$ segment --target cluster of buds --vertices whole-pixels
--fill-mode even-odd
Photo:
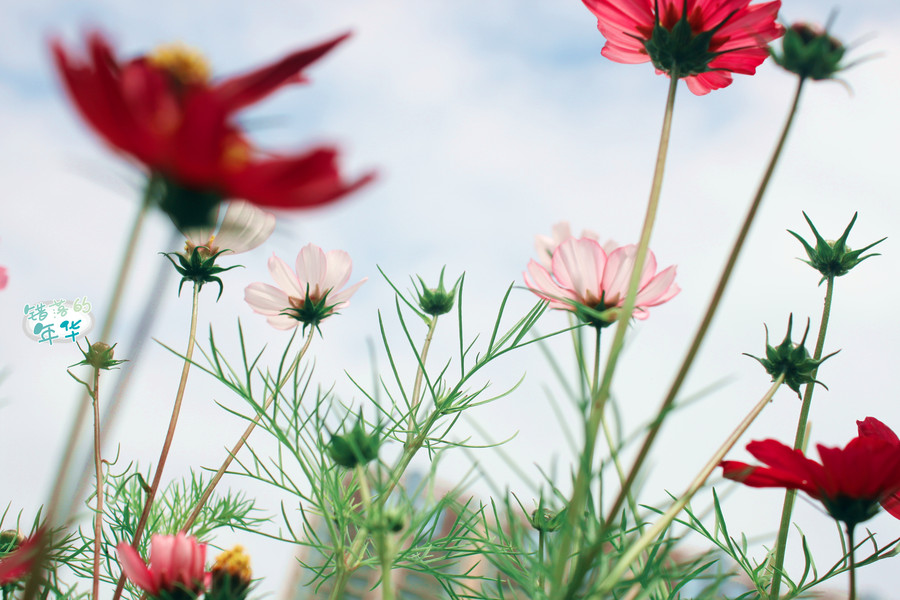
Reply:
[[[812,358],[804,345],[809,331],[809,321],[801,341],[796,344],[791,341],[792,323],[792,314],[789,319],[786,336],[779,346],[770,346],[768,338],[768,331],[766,327],[766,358],[761,358],[745,353],[744,354],[758,361],[772,377],[773,382],[780,376],[784,375],[784,383],[800,396],[800,386],[817,383],[825,385],[815,379],[815,375],[819,365],[837,352],[828,355],[818,360]]]

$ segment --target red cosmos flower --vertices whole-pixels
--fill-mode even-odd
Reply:
[[[753,456],[769,466],[754,466],[736,461],[721,462],[724,476],[753,487],[780,487],[805,491],[811,497],[821,501],[832,517],[846,523],[849,529],[877,514],[879,504],[889,500],[900,490],[900,444],[877,437],[859,436],[850,441],[845,448],[829,448],[821,445],[817,446],[822,463],[806,458],[803,453],[774,440],[753,441],[746,448]],[[898,514],[891,510],[894,516],[900,518]]]
[[[696,95],[704,95],[712,90],[726,87],[732,83],[732,73],[752,75],[769,54],[765,44],[783,35],[783,27],[774,22],[781,4],[780,0],[749,6],[751,0],[583,0],[584,4],[598,18],[598,28],[607,41],[601,52],[606,57],[616,62],[631,64],[652,61],[658,72],[685,79],[689,89]]]
[[[890,428],[874,417],[868,417],[862,421],[857,421],[859,436],[880,439],[895,447],[900,448],[900,439]],[[881,503],[884,509],[896,518],[900,519],[900,490],[898,492],[889,497],[884,499]]]
[[[150,565],[145,564],[138,552],[126,542],[121,542],[117,547],[118,557],[125,575],[138,587],[155,598],[169,592],[166,597],[195,597],[205,589],[210,576],[205,571],[206,544],[199,543],[196,539],[181,532],[175,535],[162,535],[154,534],[151,538]],[[183,592],[180,595],[171,592]]]
[[[209,69],[200,55],[182,46],[166,46],[151,54],[123,62],[117,60],[109,44],[99,32],[88,36],[86,57],[72,57],[57,40],[52,46],[58,70],[78,111],[106,142],[147,166],[161,205],[180,228],[209,224],[211,210],[223,199],[243,199],[258,205],[277,208],[302,208],[331,202],[372,180],[372,173],[350,182],[343,181],[336,165],[338,153],[334,147],[319,146],[297,154],[281,156],[256,150],[233,118],[238,111],[257,102],[285,84],[303,81],[301,71],[348,37],[348,33],[316,46],[297,51],[263,68],[222,81],[209,81]]]

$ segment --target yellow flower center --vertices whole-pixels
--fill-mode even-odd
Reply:
[[[252,578],[252,572],[250,566],[250,557],[244,553],[244,548],[240,545],[233,546],[233,548],[222,553],[218,556],[212,569],[212,573],[221,572],[229,574],[233,578],[249,582]]]
[[[211,75],[209,63],[200,52],[180,42],[162,45],[146,57],[150,64],[167,72],[182,85],[204,85],[209,82]]]

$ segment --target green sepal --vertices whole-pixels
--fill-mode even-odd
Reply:
[[[113,360],[115,344],[111,346],[102,342],[96,342],[92,345],[87,337],[85,339],[89,349],[86,350],[82,349],[79,342],[77,345],[79,350],[83,353],[84,359],[67,367],[70,368],[75,366],[84,365],[91,366],[97,369],[110,370],[116,366],[127,361],[126,359],[118,360]]]
[[[815,248],[794,231],[788,230],[803,246],[810,260],[799,259],[823,274],[819,285],[828,279],[845,275],[857,265],[868,258],[881,255],[874,253],[863,256],[861,255],[887,238],[883,238],[858,250],[851,250],[846,243],[850,232],[859,214],[855,212],[853,218],[837,241],[830,243],[821,236],[807,214],[803,211],[803,216],[809,225],[815,237]]]
[[[326,291],[320,299],[316,301],[311,298],[309,292],[309,284],[307,284],[304,301],[301,307],[289,307],[283,310],[280,314],[294,319],[303,323],[302,332],[305,332],[308,326],[312,326],[321,334],[319,327],[319,323],[328,317],[338,313],[333,311],[337,304],[328,304],[327,299],[331,290]]]
[[[364,465],[377,458],[379,449],[382,441],[381,437],[382,425],[377,425],[372,433],[367,433],[364,428],[362,415],[360,412],[353,427],[341,434],[332,434],[331,439],[327,446],[327,452],[335,463],[345,468],[352,469],[359,465]]]
[[[218,274],[243,265],[234,265],[226,268],[220,267],[215,264],[216,257],[230,250],[224,249],[208,256],[201,252],[202,245],[193,248],[189,256],[184,254],[175,252],[169,253],[160,253],[170,260],[176,270],[182,277],[178,287],[179,297],[184,281],[191,281],[197,284],[201,290],[205,283],[216,283],[219,287],[219,292],[216,301],[220,300],[223,290],[223,284]],[[173,254],[178,259],[178,263],[172,258]]]
[[[828,34],[827,27],[824,31],[804,23],[796,23],[787,29],[782,39],[782,54],[769,49],[774,62],[783,68],[803,78],[809,78],[815,80],[833,79],[835,74],[848,67],[841,64],[847,48],[838,40]]]
[[[816,372],[820,364],[838,352],[832,353],[818,360],[813,359],[805,348],[805,344],[809,331],[809,319],[801,341],[795,345],[791,340],[792,324],[792,315],[790,315],[786,336],[780,345],[776,346],[769,345],[769,332],[766,326],[766,358],[760,358],[747,353],[743,354],[758,361],[774,381],[780,376],[784,374],[784,383],[800,396],[800,386],[818,383],[827,389],[823,383],[815,379]]]
[[[457,290],[462,277],[458,278],[451,289],[447,291],[444,286],[443,279],[446,266],[443,267],[440,274],[438,286],[435,288],[429,288],[421,276],[417,276],[421,285],[421,292],[415,285],[415,281],[413,281],[417,297],[419,307],[425,313],[432,316],[437,316],[448,313],[453,307],[455,302]]]

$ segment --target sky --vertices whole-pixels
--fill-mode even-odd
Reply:
[[[47,299],[89,297],[98,318],[103,315],[118,257],[138,200],[140,173],[97,140],[69,106],[49,61],[48,41],[57,36],[74,49],[93,28],[107,33],[122,57],[136,55],[175,39],[203,50],[217,74],[234,74],[348,30],[353,37],[307,71],[312,83],[283,90],[246,114],[243,120],[261,146],[294,150],[325,142],[341,146],[343,170],[351,176],[376,169],[377,183],[325,209],[280,215],[275,235],[260,248],[239,258],[245,268],[229,272],[221,302],[203,292],[200,321],[235,351],[237,317],[252,343],[276,356],[289,336],[273,330],[241,300],[247,283],[270,280],[265,261],[273,252],[290,263],[305,243],[347,250],[354,260],[353,280],[369,277],[343,314],[325,323],[313,346],[316,382],[355,406],[363,401],[347,376],[369,377],[369,346],[378,341],[377,310],[381,310],[398,345],[393,293],[378,266],[403,290],[414,274],[434,282],[443,266],[451,279],[465,271],[467,336],[488,335],[499,300],[533,257],[533,238],[563,219],[623,244],[637,242],[649,187],[668,81],[647,65],[621,65],[603,59],[595,20],[579,1],[407,2],[153,2],[17,0],[6,4],[0,28],[0,176],[6,206],[0,224],[0,263],[8,268],[11,283],[0,295],[0,414],[7,425],[0,469],[13,511],[31,515],[47,495],[76,403],[77,386],[65,372],[80,357],[71,345],[39,345],[23,333],[23,306]],[[713,328],[683,389],[687,396],[724,379],[728,383],[676,414],[663,431],[644,488],[644,501],[658,506],[680,490],[768,387],[769,379],[746,353],[762,355],[766,323],[773,340],[780,340],[791,312],[798,326],[820,317],[823,292],[815,272],[796,259],[803,251],[786,229],[810,236],[801,211],[806,211],[826,238],[836,238],[858,210],[849,245],[858,248],[888,235],[875,257],[837,282],[826,351],[843,350],[822,368],[812,416],[812,442],[843,446],[856,432],[855,420],[873,416],[900,429],[900,413],[890,378],[897,365],[897,247],[892,235],[900,221],[895,195],[900,84],[900,6],[885,0],[861,0],[840,9],[832,31],[851,46],[849,58],[870,57],[843,75],[845,83],[814,83],[803,92],[800,113]],[[626,432],[639,427],[659,404],[695,330],[789,107],[795,79],[767,61],[754,77],[736,76],[733,86],[698,98],[680,86],[660,211],[651,246],[661,267],[677,264],[680,295],[635,326],[614,385]],[[497,440],[515,436],[504,449],[535,482],[541,469],[563,473],[571,458],[565,430],[547,401],[554,380],[541,354],[533,348],[496,365],[487,376],[498,391],[528,373],[517,392],[472,414]],[[122,464],[155,462],[181,370],[177,358],[152,341],[134,364],[128,401],[112,432]],[[242,426],[213,403],[237,401],[201,373],[192,375],[167,474],[174,477],[218,463]],[[178,249],[167,219],[156,213],[148,219],[114,339],[127,359],[130,334],[148,298],[165,250]],[[772,490],[734,490],[726,507],[736,529],[765,545],[776,530],[782,495]],[[189,294],[177,295],[174,273],[163,287],[153,338],[176,348],[184,347],[190,312]],[[800,401],[784,388],[743,439],[792,439]],[[829,565],[840,551],[832,523],[810,503],[800,501],[795,519]],[[239,541],[266,558],[255,561],[266,591],[277,591],[290,550],[228,532],[221,545]],[[476,456],[493,481],[533,498],[535,491],[491,451]],[[781,20],[825,22],[830,9],[815,1],[784,1]],[[861,590],[890,590],[891,560],[861,571]],[[441,462],[439,476],[457,482],[471,467],[471,456],[460,453]],[[453,355],[455,328],[438,328],[432,356],[436,366]],[[883,543],[900,536],[900,524],[883,514],[867,524]],[[508,316],[524,314],[535,300],[526,289],[513,292]],[[565,326],[564,315],[547,313],[538,327],[547,332]],[[491,486],[478,479],[472,492],[487,495]],[[415,364],[407,354],[404,373],[412,379]],[[262,496],[261,503],[274,513],[278,501]]]

